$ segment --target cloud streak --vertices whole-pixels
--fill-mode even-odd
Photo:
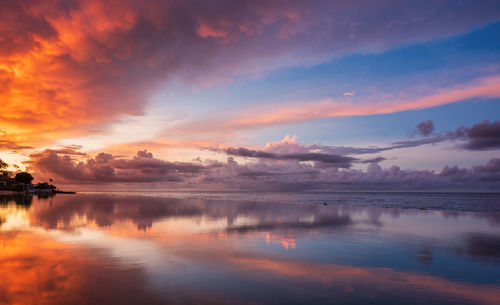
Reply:
[[[300,103],[286,103],[263,107],[244,110],[226,117],[220,116],[215,120],[211,118],[197,118],[196,121],[186,123],[173,127],[177,132],[186,133],[232,132],[242,130],[259,128],[276,125],[297,123],[327,118],[357,116],[394,113],[402,111],[415,110],[438,106],[474,98],[484,99],[500,97],[500,75],[494,75],[460,85],[441,89],[423,97],[417,97],[406,99],[394,99],[390,100],[384,99],[367,102],[359,102],[353,103],[340,100],[329,99]]]
[[[292,160],[301,162],[308,161],[318,162],[327,165],[334,167],[345,168],[351,167],[351,163],[356,160],[355,158],[338,155],[330,154],[309,152],[305,153],[297,153],[281,154],[264,151],[256,150],[251,150],[243,147],[237,148],[233,148],[229,147],[221,150],[226,154],[232,156],[247,157],[261,159],[284,160]]]

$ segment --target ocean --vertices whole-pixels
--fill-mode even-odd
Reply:
[[[500,194],[486,193],[362,192],[309,193],[195,192],[85,192],[74,195],[62,194],[48,197],[0,196],[0,304],[500,304]]]

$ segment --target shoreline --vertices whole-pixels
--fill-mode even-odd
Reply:
[[[22,195],[26,194],[30,195],[41,194],[76,194],[76,192],[72,191],[54,191],[50,193],[40,192],[28,192],[16,191],[4,190],[0,190],[0,195]]]
[[[24,194],[25,192],[12,191],[4,190],[0,190],[0,195],[13,195]]]

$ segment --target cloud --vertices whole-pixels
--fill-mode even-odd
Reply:
[[[364,160],[352,158],[343,167],[335,162],[343,154],[370,154],[395,149],[418,146],[452,139],[456,138],[455,133],[449,132],[429,138],[396,142],[387,147],[378,147],[363,148],[326,146],[317,144],[311,145],[303,145],[296,142],[296,137],[287,136],[281,141],[268,143],[263,150],[257,150],[241,148],[224,148],[215,150],[232,156],[249,157],[255,161],[239,164],[232,158],[228,158],[227,164],[217,169],[217,175],[209,171],[204,173],[204,179],[211,181],[224,181],[224,183],[240,183],[247,186],[252,185],[247,181],[243,183],[242,178],[253,178],[254,187],[268,189],[276,188],[282,190],[346,188],[351,189],[385,189],[389,187],[397,189],[430,189],[468,187],[490,188],[498,186],[500,182],[500,162],[496,159],[492,159],[484,165],[475,166],[471,168],[460,168],[456,166],[446,166],[439,172],[424,170],[402,169],[396,166],[388,168],[383,168],[378,164],[386,159],[382,156]],[[366,171],[348,168],[353,162],[368,163]],[[320,162],[319,156],[329,156],[336,159],[330,163]],[[311,164],[303,161],[316,161]],[[288,162],[279,162],[286,159]]]
[[[225,162],[210,160],[187,162],[173,162],[156,159],[149,151],[140,151],[132,158],[121,158],[102,152],[84,162],[75,160],[69,155],[62,155],[55,151],[49,150],[33,155],[26,163],[37,178],[44,177],[56,178],[61,182],[73,184],[84,183],[164,183],[171,186],[204,189],[204,188],[282,191],[349,189],[427,189],[460,188],[491,189],[500,187],[500,159],[492,159],[485,164],[467,168],[460,168],[456,166],[446,166],[439,172],[424,170],[402,169],[396,166],[384,169],[377,163],[383,161],[381,157],[364,161],[369,164],[366,170],[347,168],[353,160],[349,158],[319,154],[296,153],[280,154],[274,152],[245,149],[227,150],[239,156],[252,156],[252,160],[241,164],[229,156]],[[300,150],[306,148],[298,146]]]
[[[347,96],[355,96],[356,95],[356,91],[352,91],[350,92],[346,92],[342,95]]]
[[[385,158],[383,157],[376,157],[372,159],[369,159],[361,161],[361,163],[379,163],[388,159]]]
[[[434,125],[432,121],[428,120],[417,125],[420,134],[427,137],[414,140],[402,140],[393,142],[389,145],[384,147],[368,147],[366,148],[360,147],[326,146],[318,145],[311,145],[307,147],[310,149],[315,149],[327,152],[350,155],[363,154],[369,154],[398,149],[416,147],[423,145],[434,144],[446,141],[459,141],[458,147],[467,150],[492,150],[500,148],[500,121],[491,122],[488,120],[475,124],[471,127],[460,126],[454,131],[443,132],[427,138],[434,130]]]
[[[473,166],[472,169],[460,168],[456,165],[452,167],[445,166],[439,175],[443,176],[451,177],[455,180],[467,180],[474,176],[474,179],[488,181],[500,181],[500,159],[490,159],[485,165]]]
[[[480,178],[480,179],[485,180],[500,180],[500,159],[491,159],[489,162],[484,165],[476,166],[473,167],[473,172],[481,177]]]
[[[71,156],[83,156],[87,155],[86,153],[79,151],[78,150],[82,147],[78,146],[64,146],[63,148],[55,149],[47,149],[42,152],[38,153],[34,153],[30,154],[31,159],[32,158],[39,158],[44,156],[48,153],[61,154]]]
[[[500,149],[500,121],[496,121],[492,122],[486,120],[481,123],[476,124],[469,128],[464,127],[457,129],[456,134],[459,138],[465,139],[466,142],[463,147],[470,150],[479,150]]]
[[[486,120],[471,127],[460,126],[454,131],[449,131],[436,134],[434,136],[417,139],[394,141],[387,146],[375,147],[363,147],[333,146],[317,144],[305,145],[297,143],[295,136],[291,137],[287,134],[283,140],[276,142],[270,142],[266,145],[265,152],[260,152],[243,148],[223,148],[225,149],[216,148],[213,150],[225,152],[230,155],[246,157],[263,158],[278,158],[278,155],[270,155],[270,153],[280,154],[285,156],[289,155],[291,160],[295,154],[301,154],[303,161],[314,161],[313,156],[309,156],[308,160],[305,160],[308,154],[331,155],[336,156],[371,154],[392,150],[416,147],[424,145],[440,143],[446,141],[462,141],[457,147],[470,150],[475,150],[498,149],[500,144],[500,121],[491,122]],[[422,135],[427,136],[431,134],[434,130],[434,124],[430,119],[417,125],[417,127]],[[377,157],[373,159],[365,160],[352,159],[350,162],[372,163],[373,162],[377,163],[386,160],[382,157]],[[300,161],[302,158],[296,157],[295,159]]]
[[[255,150],[251,150],[243,147],[237,148],[233,148],[229,147],[221,150],[228,155],[235,156],[256,158],[261,159],[284,160],[293,160],[301,162],[306,161],[312,161],[335,167],[346,168],[351,167],[351,163],[356,160],[355,158],[338,155],[331,154],[317,153],[312,152],[304,153],[297,153],[281,154],[264,151]]]
[[[8,140],[0,139],[0,151],[3,150],[17,151],[20,150],[30,149],[34,148],[34,147],[26,145],[23,145],[14,141]]]
[[[62,0],[44,1],[24,0],[3,2],[0,17],[1,36],[0,45],[0,98],[2,102],[0,121],[3,129],[9,132],[15,131],[27,137],[50,141],[72,133],[85,133],[97,125],[108,123],[124,115],[141,115],[153,90],[173,78],[206,85],[242,77],[258,75],[277,68],[318,63],[352,52],[379,52],[395,46],[454,35],[496,21],[500,16],[497,1],[466,2],[459,5],[454,1],[397,2],[386,0],[371,5],[358,1],[286,1],[246,1],[235,3],[229,0],[220,0],[204,3],[197,1],[172,1]],[[446,18],[452,10],[453,17]]]
[[[379,156],[368,159],[361,159],[350,155],[374,154],[392,150],[409,148],[449,141],[457,141],[461,143],[456,147],[470,150],[498,148],[498,128],[500,121],[485,121],[474,125],[470,128],[461,126],[454,131],[443,132],[430,137],[413,140],[403,140],[394,142],[387,146],[379,147],[359,147],[331,146],[318,144],[306,145],[298,143],[295,136],[291,137],[287,135],[282,141],[268,143],[263,150],[250,149],[242,147],[227,147],[223,148],[215,147],[203,148],[236,157],[251,158],[257,161],[247,163],[242,167],[238,165],[237,175],[263,180],[274,180],[279,184],[285,180],[298,181],[300,177],[307,177],[319,182],[328,169],[351,168],[354,163],[362,164],[369,163],[367,172],[362,172],[355,170],[330,172],[331,176],[326,179],[323,187],[331,183],[369,185],[407,184],[415,187],[432,186],[433,181],[442,186],[450,181],[497,181],[498,177],[495,158],[483,166],[477,166],[469,169],[445,166],[440,174],[425,170],[409,170],[403,171],[396,167],[384,170],[377,164],[387,159]],[[429,136],[433,130],[433,122],[429,120],[416,126]],[[289,166],[278,166],[270,161],[287,161]],[[316,186],[306,183],[303,187],[308,188]],[[229,163],[238,164],[231,158]],[[230,176],[236,173],[225,173]],[[210,180],[218,180],[214,176]],[[282,178],[287,175],[291,177]],[[291,188],[299,187],[296,185]]]
[[[488,120],[483,121],[483,122],[475,124],[471,127],[460,126],[454,131],[443,132],[432,137],[415,140],[409,140],[399,141],[392,143],[392,148],[400,148],[413,147],[428,144],[433,144],[445,141],[462,141],[463,143],[459,144],[459,147],[467,150],[492,150],[500,148],[500,121],[491,122]],[[430,134],[434,128],[433,123],[431,120],[421,123],[417,127],[422,135],[426,136]],[[421,131],[423,130],[430,133],[425,134]]]
[[[434,124],[432,120],[428,120],[418,124],[417,127],[419,134],[424,135],[422,136],[427,136],[433,132],[435,128],[434,129]]]
[[[286,161],[291,160],[301,162],[305,162],[310,161],[314,162],[314,166],[318,168],[332,167],[341,168],[350,168],[354,162],[365,163],[377,163],[386,160],[384,157],[377,157],[372,159],[360,160],[356,158],[335,154],[319,152],[310,152],[321,146],[302,146],[301,149],[295,149],[301,152],[281,153],[271,152],[271,150],[282,150],[274,143],[268,143],[267,150],[253,150],[241,147],[237,148],[229,147],[220,149],[218,148],[207,148],[210,150],[218,152],[222,152],[230,156],[242,157],[258,159],[266,159]],[[327,151],[328,147],[322,147]],[[296,148],[300,147],[298,144]]]
[[[84,162],[80,162],[73,160],[65,151],[48,149],[43,152],[30,155],[30,161],[26,162],[29,169],[47,176],[54,175],[66,182],[80,183],[105,182],[153,182],[182,181],[191,176],[197,175],[204,167],[198,164],[186,162],[171,162],[155,159],[151,153],[146,151],[140,151],[132,159],[116,158],[109,154],[102,152]]]

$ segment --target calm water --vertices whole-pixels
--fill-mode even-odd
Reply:
[[[157,194],[116,193],[111,195],[97,194],[62,195],[46,198],[0,197],[0,304],[316,304],[500,304],[500,194],[349,193],[304,195],[195,193],[188,196],[179,193]]]

